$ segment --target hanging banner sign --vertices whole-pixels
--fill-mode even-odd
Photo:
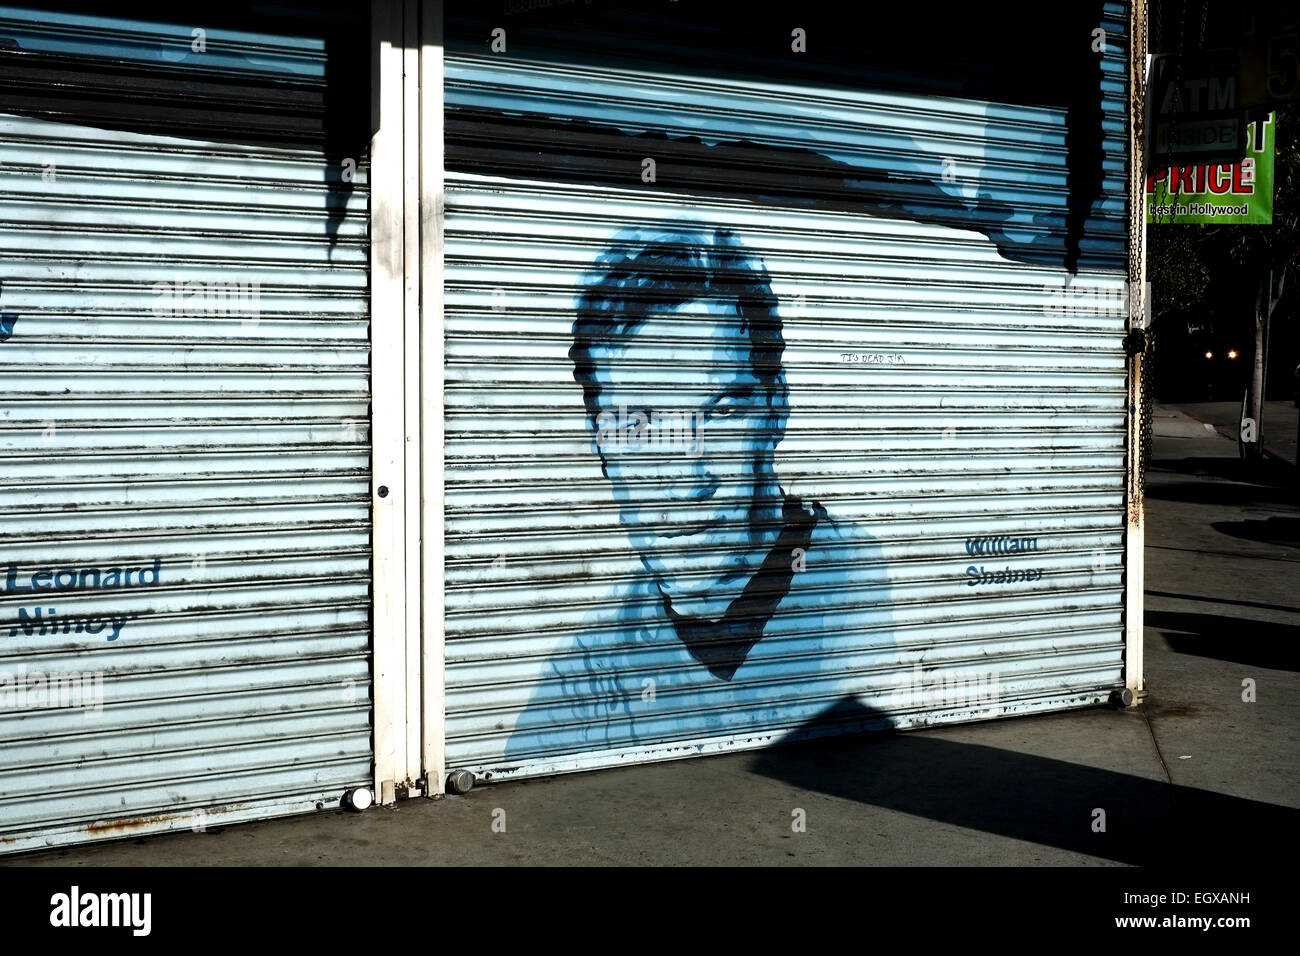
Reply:
[[[1245,157],[1238,162],[1175,166],[1161,169],[1146,178],[1146,223],[1154,224],[1272,224],[1275,113],[1270,114],[1246,125],[1247,147]]]
[[[1245,151],[1243,120],[1237,96],[1239,75],[1236,54],[1229,49],[1178,55],[1157,55],[1153,57],[1148,78],[1147,98],[1150,120],[1147,145],[1148,169],[1158,169],[1170,165],[1235,162],[1241,159]]]

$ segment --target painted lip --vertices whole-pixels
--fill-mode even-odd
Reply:
[[[668,539],[662,538],[653,539],[659,546],[648,544],[642,548],[642,559],[667,597],[710,598],[716,591],[729,589],[732,582],[748,578],[753,571],[731,566],[729,550],[710,557],[702,556],[703,546],[710,542],[710,538],[701,534],[690,536],[678,536],[672,540],[671,546],[665,546]]]

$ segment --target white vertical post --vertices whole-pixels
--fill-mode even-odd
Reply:
[[[403,205],[401,0],[375,0],[372,6],[372,128],[370,180],[371,297],[370,304],[371,353],[372,529],[372,620],[375,789],[378,801],[391,804],[406,776],[406,611],[405,606],[404,369],[403,365],[404,247]]]
[[[444,61],[442,0],[421,0],[420,83],[421,334],[421,478],[423,563],[421,604],[423,615],[423,767],[430,797],[443,794],[447,771],[445,751],[445,660],[444,413],[444,280],[443,265],[444,175]]]
[[[1142,380],[1143,354],[1129,358],[1127,498],[1125,546],[1125,685],[1136,702],[1144,686],[1144,513],[1142,475],[1142,410],[1147,397],[1143,393]],[[1130,6],[1130,119],[1129,238],[1130,248],[1128,329],[1148,331],[1145,318],[1148,314],[1146,274],[1145,169],[1144,153],[1146,30],[1142,4],[1133,0]]]
[[[422,664],[420,598],[421,549],[420,530],[421,518],[420,471],[421,464],[420,381],[421,304],[420,299],[420,143],[419,0],[403,0],[403,140],[403,177],[402,181],[404,254],[403,298],[404,360],[404,470],[407,493],[404,500],[404,588],[407,595],[404,634],[404,755],[405,781],[409,784],[421,775],[421,676]]]

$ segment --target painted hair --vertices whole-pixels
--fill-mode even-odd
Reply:
[[[690,223],[670,223],[633,227],[619,232],[584,277],[578,296],[570,357],[574,364],[574,379],[583,387],[584,403],[592,413],[600,390],[593,350],[599,346],[616,346],[629,340],[650,313],[697,301],[735,302],[751,345],[750,360],[756,378],[785,397],[786,382],[782,373],[783,335],[777,304],[762,260],[748,252],[729,229]]]

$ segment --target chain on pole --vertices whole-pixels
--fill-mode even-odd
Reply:
[[[1148,0],[1132,0],[1141,6],[1130,39],[1130,111],[1133,127],[1131,139],[1129,249],[1129,329],[1143,328],[1144,336],[1143,349],[1131,360],[1137,362],[1140,402],[1136,412],[1138,416],[1138,465],[1135,488],[1139,495],[1144,494],[1146,472],[1151,450],[1153,426],[1153,400],[1152,389],[1155,330],[1153,322],[1143,322],[1144,317],[1152,314],[1144,277],[1145,244],[1142,240],[1146,223],[1146,159],[1144,147],[1146,130],[1148,124],[1145,77],[1149,16]],[[1162,2],[1156,0],[1157,44],[1159,40]]]

